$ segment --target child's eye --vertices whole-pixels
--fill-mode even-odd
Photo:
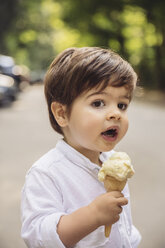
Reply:
[[[92,105],[92,106],[96,108],[100,108],[104,106],[105,106],[105,104],[103,100],[97,100],[93,102]]]
[[[118,106],[118,108],[122,110],[126,110],[128,106],[128,104],[123,103],[119,103]]]

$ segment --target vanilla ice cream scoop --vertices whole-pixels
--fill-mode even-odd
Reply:
[[[134,172],[133,166],[131,164],[131,160],[128,155],[124,152],[115,152],[109,159],[104,162],[98,174],[98,178],[100,181],[104,181],[107,175],[115,178],[119,181],[123,181],[133,176]]]

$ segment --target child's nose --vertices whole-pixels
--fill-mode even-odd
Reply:
[[[120,120],[121,119],[121,115],[120,111],[116,109],[117,110],[110,111],[107,115],[106,119],[109,120]]]

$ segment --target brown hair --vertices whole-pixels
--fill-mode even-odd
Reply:
[[[51,64],[45,78],[45,94],[48,106],[49,116],[52,127],[58,132],[62,135],[62,131],[60,127],[57,123],[52,113],[51,108],[51,102],[56,101],[67,106],[68,111],[70,111],[73,101],[82,93],[95,87],[101,87],[102,90],[109,84],[114,87],[119,87],[123,86],[127,87],[129,91],[131,96],[137,81],[137,76],[130,64],[124,60],[117,54],[111,50],[94,47],[84,47],[82,48],[70,48],[65,50],[57,56]]]

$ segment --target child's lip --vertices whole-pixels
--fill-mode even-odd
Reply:
[[[104,139],[105,140],[111,142],[115,142],[118,136],[119,132],[119,127],[117,126],[112,126],[108,128],[101,133],[101,135]],[[114,131],[115,133],[115,134],[111,136],[111,135],[106,134],[107,130],[108,131],[112,129],[116,131]]]
[[[118,134],[119,130],[119,127],[115,125],[113,126],[111,126],[104,130],[101,134],[102,134],[108,131],[108,130],[115,129],[115,130]]]

